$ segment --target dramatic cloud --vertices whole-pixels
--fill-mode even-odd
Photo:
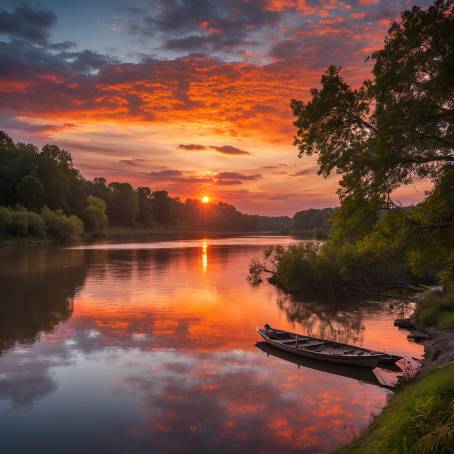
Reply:
[[[262,175],[258,174],[248,175],[237,172],[233,172],[225,171],[218,173],[215,177],[216,179],[221,180],[256,180],[262,177]]]
[[[210,148],[215,150],[219,152],[220,153],[230,155],[246,155],[250,154],[250,153],[241,149],[229,145],[226,145],[222,146],[210,146]]]
[[[138,158],[136,159],[125,159],[119,160],[120,163],[125,164],[131,166],[135,166],[142,165],[148,162],[147,160]]]
[[[192,151],[196,151],[205,150],[208,148],[206,146],[198,144],[181,144],[177,146],[180,149]]]
[[[151,1],[147,7],[125,3],[121,8],[102,2],[94,8],[79,4],[81,15],[73,15],[72,6],[59,6],[59,28],[51,0],[41,0],[42,10],[25,5],[0,9],[0,126],[16,139],[42,144],[54,142],[72,151],[76,164],[87,178],[100,175],[139,185],[157,185],[182,198],[199,196],[202,191],[246,210],[287,214],[307,206],[334,206],[337,202],[335,178],[326,181],[317,176],[314,159],[296,160],[296,150],[291,146],[294,130],[289,102],[292,98],[308,100],[310,89],[319,85],[321,76],[329,64],[340,65],[347,81],[355,87],[370,77],[371,62],[365,62],[365,57],[381,47],[389,24],[408,5],[405,0],[390,3],[383,0],[346,2],[311,0],[177,0]],[[287,178],[285,191],[289,196],[285,203],[272,198],[282,193],[283,175],[306,178]],[[212,175],[227,173],[248,176],[263,173],[263,178],[217,178]],[[78,16],[100,15],[83,23]],[[406,203],[416,201],[423,190],[407,199]],[[416,0],[423,7],[432,1]],[[113,17],[111,23],[100,18]]]
[[[240,0],[177,0],[160,2],[155,14],[148,14],[149,10],[135,8],[131,10],[131,19],[130,30],[132,34],[139,35],[144,38],[154,38],[158,34],[163,35],[163,49],[178,51],[217,51],[230,50],[243,44],[250,36],[266,27],[274,26],[278,23],[280,16],[279,12],[267,9],[268,2],[261,0],[252,1]]]
[[[298,171],[290,175],[293,176],[304,176],[316,173],[318,169],[316,166],[312,166]]]
[[[12,13],[5,10],[0,10],[0,35],[5,34],[13,38],[25,39],[40,44],[47,44],[49,36],[49,28],[56,22],[57,18],[55,14],[48,10],[35,10],[25,4],[16,8]]]
[[[197,144],[182,144],[178,145],[179,150],[180,149],[191,151],[215,150],[219,153],[229,155],[249,155],[250,153],[246,151],[230,145],[216,146],[212,145],[208,146]]]
[[[242,181],[238,180],[226,180],[218,179],[216,182],[217,185],[226,186],[230,186],[241,185],[242,183]]]
[[[150,176],[155,179],[161,179],[166,180],[182,176],[182,172],[179,170],[174,170],[168,169],[170,170],[164,170],[156,172],[149,172],[149,176]]]

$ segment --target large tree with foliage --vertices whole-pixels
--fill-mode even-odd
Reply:
[[[316,155],[320,174],[326,177],[334,171],[341,176],[339,192],[341,205],[332,218],[331,238],[317,251],[304,245],[291,247],[287,250],[269,250],[262,259],[251,262],[250,274],[253,282],[259,280],[262,272],[271,271],[276,283],[288,289],[297,290],[305,288],[336,294],[354,289],[416,288],[412,284],[437,280],[454,289],[454,8],[454,1],[438,1],[426,9],[416,7],[402,13],[400,19],[390,27],[383,49],[374,53],[371,58],[374,64],[371,79],[355,90],[341,77],[339,68],[331,65],[322,77],[320,89],[312,89],[309,102],[291,100],[297,130],[295,140],[300,157]],[[426,179],[434,184],[424,201],[411,209],[398,207],[391,199],[394,190],[418,179]]]
[[[369,201],[390,204],[390,193],[400,185],[410,183],[420,178],[436,178],[454,162],[454,11],[453,1],[438,1],[427,9],[416,7],[402,13],[401,18],[391,26],[383,49],[374,53],[370,58],[374,62],[373,77],[356,90],[348,85],[340,74],[340,68],[331,65],[321,79],[321,89],[312,89],[310,102],[292,100],[291,106],[296,119],[294,123],[297,128],[295,143],[299,149],[299,157],[317,155],[320,175],[328,176],[334,170],[342,176],[339,192],[341,199],[354,195]]]

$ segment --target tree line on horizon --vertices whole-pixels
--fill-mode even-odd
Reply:
[[[166,190],[154,191],[147,187],[134,188],[131,184],[123,182],[107,182],[105,178],[85,179],[75,167],[70,153],[56,145],[44,145],[41,150],[33,144],[15,142],[4,132],[0,132],[0,235],[51,237],[59,239],[78,239],[84,231],[99,234],[109,225],[131,227],[156,227],[195,230],[220,231],[277,231],[291,224],[291,218],[286,216],[268,216],[244,214],[231,205],[222,202],[205,204],[195,199],[188,199],[184,202],[177,197],[171,197]]]

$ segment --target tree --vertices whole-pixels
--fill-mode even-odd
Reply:
[[[20,204],[29,209],[39,210],[44,203],[45,197],[45,193],[44,188],[41,182],[37,177],[30,175],[25,175],[20,181],[17,185],[15,189],[16,195],[16,202]]]
[[[320,175],[327,176],[335,170],[342,175],[339,193],[341,199],[355,193],[366,199],[380,199],[384,205],[391,205],[389,194],[400,185],[410,183],[416,179],[428,177],[434,179],[454,162],[454,38],[454,13],[452,1],[438,1],[426,10],[418,7],[402,13],[400,21],[393,24],[385,41],[384,49],[372,54],[374,80],[367,81],[358,89],[352,89],[340,75],[340,68],[331,65],[321,79],[322,88],[311,90],[312,99],[308,103],[292,100],[291,107],[296,118],[294,124],[297,128],[295,143],[299,149],[299,156],[317,155]]]
[[[303,210],[296,213],[293,217],[294,228],[301,230],[313,230],[318,228],[322,228],[328,230],[329,228],[330,219],[335,210],[332,208],[326,208],[324,209],[313,209]]]
[[[153,208],[152,193],[150,188],[146,187],[137,187],[138,206],[138,210],[137,221],[141,224],[147,226],[154,226]]]
[[[152,194],[152,204],[154,216],[156,222],[164,224],[175,224],[178,220],[177,212],[179,207],[179,203],[174,199],[169,196],[167,191],[154,191]]]
[[[415,290],[418,282],[440,282],[454,289],[454,84],[454,1],[438,1],[426,9],[416,7],[401,14],[401,19],[390,27],[383,49],[373,54],[373,78],[357,89],[351,88],[340,75],[340,68],[331,65],[321,79],[321,89],[312,89],[310,102],[291,100],[297,130],[295,138],[299,157],[317,155],[320,174],[326,177],[334,171],[341,175],[339,193],[341,205],[332,218],[330,239],[315,253],[308,254],[304,248],[290,247],[276,256],[276,267],[272,272],[274,282],[288,289],[316,288],[320,291],[340,294],[351,289],[361,291],[400,288]],[[392,201],[391,194],[396,188],[422,178],[429,178],[434,185],[423,202],[410,209],[401,208]],[[251,277],[260,276],[266,257],[251,264]]]
[[[97,177],[92,180],[87,182],[87,192],[91,195],[95,196],[103,200],[108,206],[111,198],[111,191],[107,183],[106,179],[101,177]]]
[[[138,203],[137,194],[129,183],[122,183],[114,182],[109,185],[109,187],[112,192],[110,203],[108,207],[109,213],[109,219],[115,224],[129,226],[134,225],[138,212]]]
[[[54,145],[45,145],[37,157],[37,174],[44,187],[46,194],[46,203],[52,210],[61,209],[66,213],[74,213],[81,216],[84,210],[86,197],[85,187],[85,183],[78,170],[74,168],[72,158],[69,152]]]
[[[87,198],[87,208],[86,206],[83,219],[86,229],[95,232],[102,232],[107,225],[108,222],[106,212],[106,203],[101,199],[92,195]]]

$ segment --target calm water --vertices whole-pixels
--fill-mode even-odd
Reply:
[[[309,364],[298,365],[265,352],[255,345],[258,339],[254,328],[267,322],[273,326],[314,334],[395,352],[421,356],[423,348],[407,341],[405,333],[392,326],[397,308],[380,302],[318,303],[302,297],[292,300],[267,283],[252,289],[245,279],[250,258],[259,255],[266,245],[294,241],[284,237],[251,237],[247,238],[201,239],[141,243],[97,244],[75,249],[40,247],[0,249],[0,453],[38,452],[75,453],[145,452],[170,453],[295,452],[324,453],[344,443],[368,423],[371,415],[378,412],[385,403],[389,392],[361,377],[334,374],[332,369]]]

